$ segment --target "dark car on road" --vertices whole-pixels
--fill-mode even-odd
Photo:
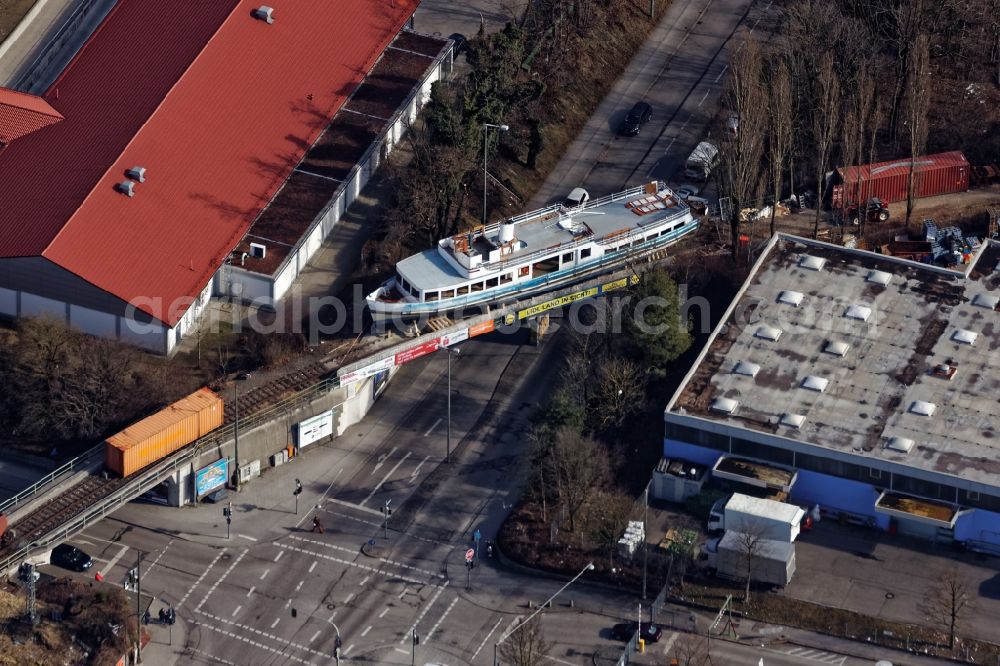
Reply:
[[[83,572],[89,569],[93,566],[93,558],[78,548],[67,544],[61,544],[53,549],[51,556],[51,564],[75,571]]]
[[[622,127],[622,134],[629,136],[633,136],[638,134],[642,126],[648,122],[651,118],[651,107],[648,103],[640,101],[635,104],[629,112],[626,117]]]
[[[611,631],[613,639],[621,641],[628,641],[636,631],[637,627],[637,623],[633,621],[614,625]],[[654,624],[643,623],[640,637],[647,643],[654,643],[660,640],[662,633],[662,629]]]

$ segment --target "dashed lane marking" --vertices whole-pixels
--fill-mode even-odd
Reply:
[[[390,609],[387,607],[378,615],[379,619],[382,619],[387,614]]]
[[[168,542],[159,553],[153,561],[142,573],[144,576],[148,576],[149,574],[169,548],[175,540],[173,537]]]
[[[442,419],[438,418],[423,435],[424,437],[428,437],[433,430],[441,423]]]
[[[290,535],[290,539],[315,546],[328,549],[341,551],[355,555],[357,554],[357,548],[352,549],[324,542],[319,542],[304,538]],[[443,574],[424,569],[386,558],[378,558],[380,562],[401,568],[421,573],[430,576],[438,578],[446,578]]]
[[[222,575],[222,576],[216,579],[205,595],[195,608],[196,611],[201,608],[215,591],[219,584],[223,582],[248,552],[249,549],[244,549],[239,555],[231,564],[227,570]]]
[[[411,474],[411,479],[415,479],[418,475],[423,465],[429,460],[430,456],[428,455],[420,462]]]
[[[344,605],[349,604],[352,599],[356,596],[355,593],[351,593],[345,598]]]
[[[242,608],[242,605],[238,605],[234,610],[231,615],[231,617],[235,617],[239,612]]]
[[[372,625],[370,625],[365,628],[361,634],[361,637],[365,637],[370,631],[372,629]]]
[[[456,596],[428,633],[425,642],[429,642],[434,634],[447,616],[458,601],[460,599]]]
[[[543,655],[545,659],[546,659],[562,664],[569,666],[577,666],[579,665],[548,655]]]
[[[125,554],[128,550],[128,545],[122,545],[119,550],[111,559],[107,564],[101,573],[102,573],[102,576],[106,576],[121,559]]]
[[[412,454],[409,450],[383,477],[379,482],[372,490],[365,499],[361,501],[361,505],[366,504],[381,488],[386,482],[398,469]]]
[[[322,632],[322,630],[317,630],[308,641],[311,645],[315,640]]]
[[[406,632],[400,640],[400,644],[402,644],[413,635],[418,625],[425,615],[448,585],[450,581],[446,581],[431,598],[427,605],[422,610],[410,628],[408,632]]]
[[[308,573],[312,573],[313,571],[316,567],[318,563],[318,561],[313,561],[308,571]]]
[[[336,562],[343,565],[360,569],[374,574],[393,578],[420,585],[427,584],[427,582],[391,572],[384,571],[359,563],[346,560],[322,553],[320,553],[286,544],[278,544],[277,546],[302,553]]]
[[[251,586],[246,595],[247,598],[249,598],[255,590],[256,589],[255,586]]]
[[[238,666],[238,665],[225,659],[218,657],[207,652],[196,648],[188,648],[194,653],[203,655],[212,661],[222,664],[226,666]]]
[[[280,618],[276,618],[270,627],[272,630],[277,626],[280,621]]]
[[[344,650],[343,650],[342,654],[346,656],[353,649],[354,645],[355,644],[351,644]]]
[[[381,512],[376,509],[371,508],[334,498],[327,498],[325,501],[368,513],[378,516],[382,516]],[[381,522],[377,523],[371,523],[381,527]],[[357,520],[357,518],[350,516],[345,516]],[[360,521],[364,523],[369,521]]]
[[[281,655],[284,659],[288,659],[303,664],[311,664],[308,661],[286,653],[284,650],[280,650],[252,640],[245,636],[205,623],[200,623],[197,625],[208,629],[262,649]],[[322,657],[328,656],[305,647],[298,646],[288,643],[290,645],[299,649],[305,650]],[[278,637],[277,640],[283,640]]]
[[[412,654],[408,651],[398,647],[394,647],[394,650],[399,653],[406,655]]]
[[[242,534],[238,534],[238,536],[242,538],[253,542],[257,542],[259,540],[256,538],[248,535]]]
[[[194,590],[202,581],[209,572],[226,551],[226,549],[222,549],[191,587],[177,605],[178,607],[182,606]]]
[[[269,573],[269,569],[265,569],[262,573],[259,579],[262,580],[264,580],[267,576]]]
[[[664,642],[663,649],[663,654],[667,655],[669,651],[678,637],[679,636],[678,632],[672,632],[668,639]]]
[[[728,68],[728,64],[723,67],[723,68],[719,74],[714,80],[715,84],[716,82],[717,84],[724,75]]]
[[[283,555],[285,551],[279,551],[274,558],[274,562],[276,563],[280,560]]]
[[[359,582],[359,586],[363,586],[367,584],[370,579],[370,575],[365,577]]]

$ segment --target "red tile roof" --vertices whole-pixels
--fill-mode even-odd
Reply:
[[[12,141],[44,127],[63,120],[63,116],[50,106],[43,98],[13,90],[0,87],[0,144],[10,144]]]
[[[260,0],[175,0],[167,5],[146,0],[122,0],[44,97],[67,118],[64,122],[21,139],[0,154],[0,257],[40,255],[174,326],[290,172],[411,14],[420,0],[299,0],[275,6],[273,25],[251,17]],[[127,169],[138,164],[147,168],[146,181],[136,184],[132,199],[114,190]]]

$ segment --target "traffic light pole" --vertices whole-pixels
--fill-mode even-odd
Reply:
[[[336,662],[337,666],[339,666],[340,662],[340,651],[342,643],[338,626],[334,623],[331,623],[335,630],[336,634],[335,642],[334,655]]]

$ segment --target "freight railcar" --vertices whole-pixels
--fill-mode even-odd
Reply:
[[[224,402],[216,393],[207,388],[202,388],[159,411],[131,425],[124,430],[107,439],[105,445],[105,465],[108,470],[124,478],[162,459],[221,426],[224,418]]]

